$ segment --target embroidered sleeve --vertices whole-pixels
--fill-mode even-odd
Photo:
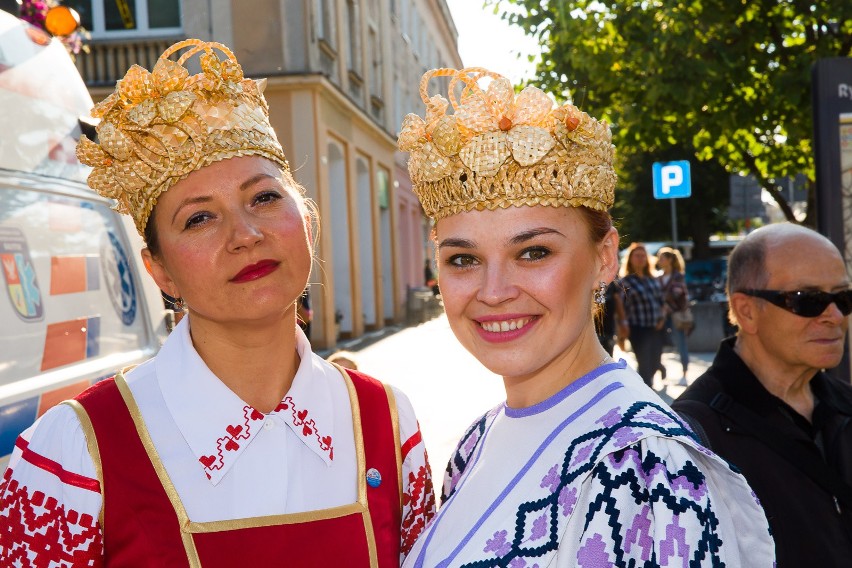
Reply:
[[[402,485],[403,499],[401,537],[401,561],[405,558],[417,538],[435,514],[435,497],[428,458],[414,411],[407,397],[400,391],[394,388],[394,392],[397,404],[400,427],[400,434],[402,465]]]
[[[102,566],[102,534],[98,519],[101,503],[100,485],[86,445],[85,437],[73,410],[63,404],[52,409],[19,437],[0,487],[0,566]]]
[[[463,473],[472,456],[485,429],[486,420],[489,414],[486,414],[474,422],[468,429],[462,437],[446,465],[441,497],[442,506],[454,492]]]
[[[654,439],[634,444],[607,456],[593,468],[587,486],[573,505],[583,521],[577,524],[575,533],[566,536],[560,544],[558,566],[694,566],[774,566],[774,546],[768,532],[766,519],[759,507],[754,507],[753,496],[742,478],[724,486],[715,485],[703,466],[699,468],[686,451],[678,451],[675,460],[666,451],[665,445]],[[738,498],[744,512],[731,515],[731,501]]]

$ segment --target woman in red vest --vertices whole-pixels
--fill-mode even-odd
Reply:
[[[111,96],[95,107],[99,144],[83,138],[77,150],[81,161],[94,167],[88,184],[132,217],[147,246],[142,252],[148,270],[163,292],[181,300],[188,312],[154,359],[100,382],[76,398],[52,409],[20,437],[0,488],[0,565],[79,566],[397,566],[435,509],[429,469],[413,409],[403,394],[365,375],[335,367],[316,355],[296,323],[297,304],[309,277],[312,260],[312,212],[293,177],[270,123],[261,83],[245,78],[232,53],[223,45],[188,39],[167,49],[151,72],[134,65]],[[191,76],[184,63],[198,54],[202,72]]]

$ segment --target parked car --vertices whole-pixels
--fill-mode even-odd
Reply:
[[[686,262],[685,271],[685,279],[691,300],[702,301],[720,301],[719,293],[724,298],[727,275],[727,257],[717,257],[708,259],[694,259]]]
[[[111,209],[114,203],[99,196],[83,182],[89,170],[76,161],[75,146],[81,132],[80,116],[88,116],[93,101],[62,43],[14,16],[0,9],[0,223],[0,263],[3,289],[0,293],[0,467],[3,472],[18,436],[51,406],[75,395],[93,383],[128,365],[137,364],[155,355],[166,334],[166,311],[158,289],[144,273],[139,252],[143,242],[129,218]]]

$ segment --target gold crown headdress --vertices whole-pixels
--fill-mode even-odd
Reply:
[[[262,93],[266,82],[244,78],[242,69],[229,49],[220,43],[190,39],[173,44],[160,57],[151,72],[134,64],[116,86],[116,91],[93,108],[91,116],[102,119],[96,128],[100,145],[83,136],[76,149],[80,162],[95,168],[88,177],[88,185],[102,196],[118,200],[117,210],[132,215],[139,233],[143,234],[152,209],[161,193],[192,172],[216,161],[237,156],[256,155],[268,158],[287,171],[289,166],[268,118],[268,107]],[[201,73],[191,76],[183,63],[199,52]],[[189,48],[175,61],[168,58],[183,48]],[[221,61],[214,49],[227,57]]]
[[[426,118],[410,113],[404,119],[398,141],[399,149],[410,152],[408,167],[415,191],[427,215],[435,220],[465,211],[502,208],[521,205],[584,206],[598,210],[606,210],[613,205],[616,177],[612,164],[614,153],[609,127],[568,103],[557,107],[539,88],[528,86],[516,96],[508,78],[481,68],[449,69],[429,70],[420,81],[420,94],[426,106]],[[449,103],[442,95],[428,96],[428,81],[435,77],[450,77],[448,93],[454,112],[447,115]],[[487,77],[493,79],[484,91],[477,83]],[[459,98],[455,98],[459,82],[464,84]]]

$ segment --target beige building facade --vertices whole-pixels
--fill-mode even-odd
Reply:
[[[410,290],[424,285],[424,265],[429,258],[428,224],[412,191],[403,155],[396,150],[396,134],[406,112],[424,112],[418,89],[419,78],[427,68],[462,65],[457,50],[457,33],[444,0],[64,0],[79,10],[92,36],[89,54],[78,55],[77,64],[96,101],[107,95],[133,62],[151,70],[158,54],[175,41],[189,37],[221,42],[233,49],[247,76],[269,78],[265,93],[270,106],[270,117],[296,178],[317,205],[320,217],[315,268],[311,277],[310,293],[314,316],[311,338],[316,348],[331,348],[338,343],[405,319]]]

